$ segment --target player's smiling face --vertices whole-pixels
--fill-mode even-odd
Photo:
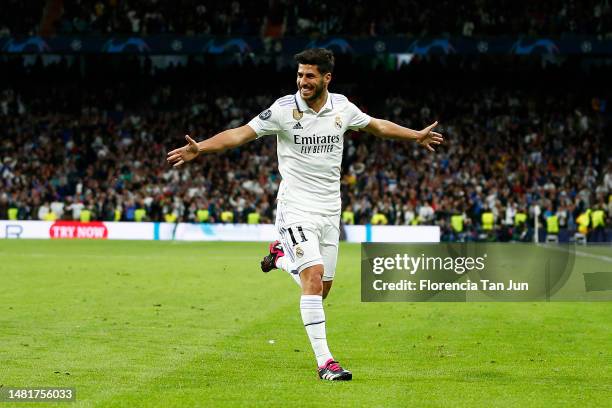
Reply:
[[[297,74],[297,84],[300,94],[305,101],[314,101],[320,98],[326,89],[331,79],[331,73],[321,74],[316,65],[304,64],[299,64]]]

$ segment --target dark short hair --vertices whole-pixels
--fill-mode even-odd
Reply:
[[[316,65],[318,69],[321,74],[332,73],[334,68],[334,56],[332,51],[324,48],[314,48],[310,49],[307,49],[295,55],[294,58],[297,63],[300,64]]]

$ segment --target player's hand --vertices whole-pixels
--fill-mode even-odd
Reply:
[[[180,148],[173,150],[167,153],[167,159],[168,163],[176,167],[180,166],[186,162],[191,161],[199,155],[199,149],[197,144],[188,134],[185,137],[188,143],[184,146]]]
[[[432,145],[438,145],[443,142],[443,138],[441,134],[436,132],[432,131],[438,124],[436,120],[435,122],[423,129],[418,132],[419,134],[417,141],[419,144],[425,147],[429,150],[433,152],[435,151]]]

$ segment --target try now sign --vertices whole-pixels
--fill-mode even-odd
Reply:
[[[75,221],[60,221],[53,223],[49,230],[50,237],[54,239],[108,239],[108,228],[101,222],[93,222],[83,223]]]

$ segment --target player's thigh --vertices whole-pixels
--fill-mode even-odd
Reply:
[[[321,245],[320,250],[323,262],[324,268],[323,281],[330,281],[334,279],[336,269],[338,253],[338,245]]]

